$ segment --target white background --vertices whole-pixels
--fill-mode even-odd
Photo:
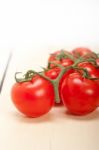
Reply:
[[[62,47],[71,46],[75,47],[80,46],[98,46],[99,38],[99,1],[97,0],[16,0],[0,0],[0,48],[7,48],[14,49],[25,48],[27,47],[28,49],[38,45],[43,46],[47,46],[46,48],[50,46],[55,47]]]

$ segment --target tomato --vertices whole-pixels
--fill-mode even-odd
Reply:
[[[76,49],[72,50],[72,54],[76,57],[78,58],[79,56],[92,57],[96,58],[96,55],[92,52],[93,51],[88,48],[82,47],[77,47],[79,48],[74,48]]]
[[[68,51],[64,50],[59,50],[57,51],[53,52],[55,53],[50,54],[50,56],[48,60],[48,61],[52,61],[57,60],[57,56],[59,56],[60,57],[59,60],[63,58],[64,58],[64,54],[70,53]],[[61,55],[62,56],[60,56],[60,55]]]
[[[50,64],[48,65],[48,68],[52,69],[51,68],[55,68],[56,67],[55,64],[61,64],[61,62],[59,60],[49,61]],[[50,62],[53,62],[53,63],[50,63]],[[56,63],[54,64],[54,63]]]
[[[72,65],[74,62],[74,61],[67,57],[69,56],[66,55],[70,54],[68,55],[72,55],[72,54],[64,50],[59,50],[61,51],[57,51],[50,55],[49,59],[48,60],[49,63],[52,62],[56,63],[56,64],[60,64],[65,67]],[[50,64],[50,68],[56,67],[55,66],[55,64],[51,64]]]
[[[20,83],[15,83],[12,88],[11,94],[12,98],[12,100],[14,104],[19,111],[27,116],[32,117],[38,117],[45,114],[49,112],[49,111],[52,107],[54,104],[54,97],[55,97],[54,93],[54,89],[52,84],[47,80],[41,77],[36,75],[37,76],[33,77],[32,81]]]
[[[87,70],[89,74],[92,78],[99,78],[99,68],[97,68],[93,65],[92,64],[92,63],[87,62],[83,62],[78,65],[78,66],[83,68]],[[98,83],[98,87],[99,85],[99,80],[96,80],[94,81]],[[99,102],[97,105],[99,106]]]
[[[67,58],[68,59],[62,59],[61,64],[62,66],[66,67],[70,66],[74,63],[71,59]]]
[[[81,47],[77,47],[79,48],[76,48],[73,50],[72,51],[73,54],[79,53],[81,56],[88,54],[92,52],[89,48]]]
[[[92,80],[87,79],[83,77],[82,76],[80,73],[73,73],[69,75],[68,78],[64,79],[62,86],[61,91],[62,100],[64,104],[70,113],[77,115],[84,115],[89,113],[93,111],[97,108],[97,104],[99,100],[98,88],[98,84]]]
[[[45,71],[45,75],[51,79],[56,79],[61,71],[61,69],[57,67],[55,68],[53,68],[47,71]]]
[[[98,59],[97,57],[96,62],[99,67],[99,58]]]
[[[88,62],[81,62],[83,63],[79,63],[78,66],[79,67],[86,69],[92,78],[98,78],[99,76],[99,68],[96,68],[92,63]]]
[[[73,64],[74,63],[71,59],[67,58],[68,59],[62,59],[61,61],[57,60],[54,60],[53,63],[56,63],[54,64],[50,64],[50,68],[51,68],[55,67],[55,64],[61,64],[62,66],[67,67]]]

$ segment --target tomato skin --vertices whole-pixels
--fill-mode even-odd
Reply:
[[[97,104],[99,100],[98,88],[98,84],[92,80],[87,79],[82,77],[81,74],[77,73],[73,73],[69,75],[68,78],[65,79],[62,86],[61,91],[62,100],[65,106],[66,106],[69,111],[70,112],[75,115],[84,115],[89,113],[93,111],[97,108]]]
[[[11,93],[12,99],[13,102],[16,107],[20,112],[29,117],[38,117],[47,113],[48,113],[50,109],[51,109],[54,104],[54,90],[52,84],[48,81],[38,76],[35,76],[31,82],[16,83],[13,85]]]
[[[93,51],[88,48],[84,47],[79,47],[74,49],[73,48],[72,53],[73,55],[78,58],[80,56],[85,56],[85,58],[89,57],[93,57],[96,58],[96,55],[92,52]],[[78,57],[78,55],[79,55],[79,56]]]
[[[68,59],[64,59],[61,61],[61,65],[65,67],[67,67],[73,65],[74,63],[71,59],[67,58]]]
[[[97,68],[90,63],[88,62],[83,62],[78,65],[78,66],[83,68],[86,69],[92,78],[99,78],[99,68]],[[96,81],[99,87],[99,80],[95,80],[95,83]],[[99,103],[96,105],[99,106]]]
[[[45,75],[51,79],[56,79],[58,76],[61,70],[60,68],[56,67],[57,68],[53,68],[47,71],[45,71]]]
[[[96,58],[96,62],[99,67],[99,57],[97,60]]]
[[[49,62],[52,61],[56,60],[56,57],[59,53],[60,55],[60,50],[56,51],[50,55],[50,57],[48,59]]]
[[[86,62],[81,62],[83,63],[79,63],[78,66],[79,67],[86,69],[92,78],[99,78],[99,68],[96,68],[92,63]]]
[[[87,54],[91,52],[92,52],[89,48],[81,47],[77,47],[79,48],[75,48],[75,49],[71,51],[75,54],[76,53],[78,53],[82,56]]]

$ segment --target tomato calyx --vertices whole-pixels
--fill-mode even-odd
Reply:
[[[65,58],[69,58],[74,61],[76,59],[72,56],[74,55],[69,54],[69,52],[64,52],[66,51],[62,50],[59,52],[61,53],[56,55],[56,60],[62,60],[63,58],[67,59]]]
[[[17,83],[19,83],[31,81],[34,75],[33,71],[32,70],[28,70],[30,71],[26,71],[28,72],[22,76],[24,77],[20,78],[17,77],[18,74],[22,74],[22,72],[16,72],[15,75],[15,79]]]
[[[50,63],[51,62],[55,62],[57,64],[62,64],[62,66],[66,67],[73,64],[74,63],[76,59],[72,54],[67,51],[66,52],[63,48],[62,50],[58,51],[55,53],[50,54],[50,57],[48,61],[48,64],[47,68],[50,69],[55,67],[54,64]]]

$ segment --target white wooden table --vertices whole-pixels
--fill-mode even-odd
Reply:
[[[0,96],[0,150],[99,150],[99,109],[94,112],[88,115],[83,117],[79,117],[66,114],[64,107],[55,107],[47,114],[39,118],[35,119],[26,118],[18,112],[14,106],[11,101],[10,95],[10,91],[12,86],[14,82],[14,72],[23,70],[22,71],[33,68],[34,69],[39,69],[38,65],[39,66],[43,66],[46,62],[48,53],[50,52],[50,49],[46,51],[46,48],[41,49],[39,48],[33,48],[33,51],[30,50],[20,50],[17,52],[14,53],[7,75],[4,85],[2,93]],[[20,54],[18,52],[21,51]]]

